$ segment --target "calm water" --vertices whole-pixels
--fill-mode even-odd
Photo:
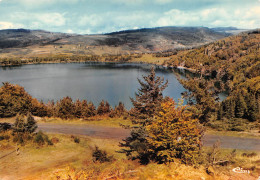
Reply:
[[[0,67],[0,82],[9,82],[14,84],[18,84],[24,87],[26,91],[34,97],[45,102],[49,100],[58,100],[66,96],[71,96],[74,100],[79,99],[86,99],[93,102],[96,106],[103,99],[108,101],[113,106],[117,105],[119,101],[123,102],[128,109],[132,106],[129,97],[134,97],[135,93],[140,86],[136,78],[142,79],[142,75],[146,75],[149,73],[150,65],[140,64],[124,64],[102,63],[73,63],[71,64],[45,64],[25,65],[17,67]],[[181,93],[185,90],[170,70],[156,68],[156,75],[162,76],[170,82],[164,93],[164,95],[172,97],[176,100],[181,97]]]

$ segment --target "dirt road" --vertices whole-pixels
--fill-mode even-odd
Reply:
[[[86,135],[86,136],[103,138],[112,139],[116,139],[120,140],[126,137],[130,134],[129,130],[128,130],[121,128],[111,127],[107,127],[92,125],[82,125],[60,124],[52,124],[45,123],[41,124],[38,124],[38,128],[44,132],[55,133],[69,134],[80,135]],[[211,146],[218,140],[220,140],[222,149],[223,148],[239,149],[246,150],[256,150],[260,151],[260,139],[246,138],[234,137],[230,136],[210,135],[205,135],[203,139],[203,144],[206,146]]]

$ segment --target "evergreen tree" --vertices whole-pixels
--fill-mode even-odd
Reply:
[[[144,82],[139,79],[138,80],[141,86],[141,87],[136,94],[136,99],[131,98],[134,108],[131,110],[132,122],[136,125],[131,128],[131,135],[125,139],[123,143],[120,143],[121,147],[125,147],[127,149],[122,149],[122,152],[127,153],[125,154],[133,159],[139,159],[142,164],[146,164],[150,161],[151,153],[149,150],[149,145],[147,141],[148,132],[146,130],[146,126],[150,124],[155,113],[158,108],[163,100],[163,96],[162,91],[167,87],[168,81],[164,83],[164,79],[161,77],[156,77],[154,68],[152,67],[149,76],[143,76]]]
[[[247,110],[247,105],[242,94],[240,92],[237,98],[235,110],[235,116],[238,118],[242,118]]]
[[[134,107],[131,111],[130,114],[133,118],[133,123],[142,124],[149,121],[149,119],[153,117],[156,110],[160,105],[160,104],[163,100],[163,95],[162,93],[164,89],[168,86],[168,81],[164,82],[164,78],[162,77],[156,77],[154,67],[152,67],[151,70],[150,74],[147,76],[143,76],[144,81],[143,82],[139,78],[138,81],[141,86],[139,90],[138,88],[138,93],[135,94],[135,99],[131,98],[132,103]]]
[[[91,101],[88,105],[88,114],[87,112],[88,116],[86,117],[92,117],[96,115],[97,113],[97,111],[95,106]]]
[[[106,101],[105,103],[104,110],[104,114],[109,113],[111,110],[110,104]]]
[[[17,133],[24,133],[26,130],[25,120],[23,115],[19,114],[16,116],[16,117],[14,125],[13,131]]]
[[[99,115],[103,115],[105,112],[105,104],[104,100],[102,100],[99,105],[97,109],[97,114]]]
[[[82,103],[78,98],[75,103],[75,107],[74,116],[77,118],[81,118],[82,116]]]
[[[34,133],[38,126],[37,127],[37,123],[31,113],[28,113],[27,117],[27,121],[25,125],[26,129],[26,131],[30,133]]]
[[[75,110],[75,106],[71,98],[67,96],[68,97],[65,97],[56,104],[56,106],[57,116],[64,119],[72,118],[73,116],[73,114]]]

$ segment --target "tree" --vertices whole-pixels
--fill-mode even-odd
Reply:
[[[28,113],[27,117],[27,121],[25,125],[26,129],[26,131],[30,133],[34,133],[37,128],[38,128],[37,123],[31,113]]]
[[[162,77],[156,77],[154,67],[152,67],[151,70],[150,74],[147,76],[143,76],[144,82],[139,79],[138,80],[138,81],[141,86],[139,90],[138,88],[138,93],[135,94],[135,99],[131,98],[132,103],[134,107],[131,111],[130,114],[133,118],[133,123],[142,124],[148,121],[154,114],[157,108],[163,100],[163,95],[162,93],[164,89],[168,86],[168,81],[164,82],[164,78]]]
[[[73,116],[74,111],[75,113],[75,106],[71,98],[67,96],[68,97],[65,97],[59,101],[56,105],[57,116],[64,119],[72,118]]]
[[[7,82],[6,81],[0,89],[0,117],[11,117],[16,116],[17,113],[25,114],[32,109],[32,98],[24,89],[24,88],[18,85],[13,85]]]
[[[152,118],[163,100],[163,96],[162,91],[167,87],[168,81],[164,83],[164,79],[161,77],[156,77],[155,72],[153,66],[149,75],[147,76],[143,76],[144,82],[139,79],[138,80],[141,86],[141,87],[136,94],[136,99],[131,98],[134,107],[130,113],[132,117],[132,121],[135,126],[131,127],[131,135],[122,141],[125,141],[119,145],[122,147],[124,147],[127,149],[122,149],[122,152],[127,153],[125,154],[133,159],[139,159],[142,164],[147,164],[150,160],[150,153],[152,152],[148,151],[148,145],[147,138],[148,134],[146,130],[146,126],[152,122]]]
[[[27,133],[31,134],[34,133],[38,126],[37,127],[37,123],[31,113],[28,113],[26,119],[24,115],[18,114],[15,120],[14,127],[14,132],[21,133]]]
[[[184,97],[188,100],[188,104],[191,105],[191,109],[194,113],[193,112],[194,117],[199,119],[201,123],[206,123],[210,120],[211,116],[215,116],[214,115],[217,110],[219,105],[216,101],[218,100],[217,94],[218,92],[214,87],[213,79],[211,83],[207,82],[205,79],[201,79],[188,77],[188,80],[179,79],[185,88],[189,90],[189,92],[185,92],[183,93]]]
[[[191,113],[187,111],[185,106],[180,106],[176,108],[176,105],[173,99],[169,99],[168,101],[162,103],[160,110],[155,116],[151,124],[145,127],[148,134],[147,139],[149,146],[148,150],[151,155],[150,158],[157,162],[162,163],[172,162],[176,158],[180,159],[183,163],[188,164],[192,164],[196,162],[196,160],[200,153],[201,140],[202,136],[202,129],[199,124],[199,120],[193,118]]]
[[[105,112],[105,104],[104,100],[102,100],[99,105],[97,109],[97,114],[99,115],[103,115]]]
[[[81,118],[82,116],[82,111],[83,105],[82,107],[83,103],[78,99],[77,99],[74,106],[75,107],[74,112],[74,116],[77,118]]]

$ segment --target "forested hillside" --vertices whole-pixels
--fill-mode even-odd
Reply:
[[[229,37],[196,49],[180,52],[164,63],[170,66],[182,66],[193,70],[199,73],[203,76],[208,77],[207,84],[213,84],[218,91],[227,91],[229,95],[226,100],[225,100],[219,104],[219,108],[214,108],[217,115],[217,119],[227,118],[231,120],[244,119],[251,121],[255,121],[259,120],[260,94],[260,30],[256,30],[245,33],[242,33],[236,36]],[[203,87],[200,85],[194,88],[194,81],[184,83],[187,88],[198,94],[200,92],[198,89]],[[211,86],[207,86],[209,91]],[[196,82],[200,81],[201,84],[202,78]]]

